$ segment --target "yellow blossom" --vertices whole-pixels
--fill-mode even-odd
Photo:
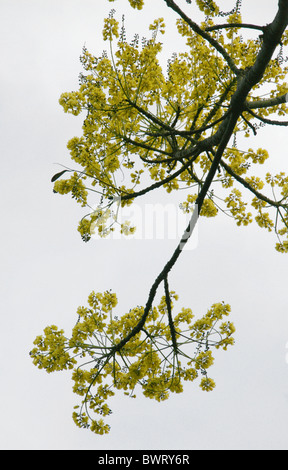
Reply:
[[[206,377],[205,377],[201,380],[200,387],[205,391],[210,391],[214,389],[216,385],[213,379]]]

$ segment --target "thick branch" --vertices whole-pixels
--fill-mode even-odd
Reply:
[[[252,101],[246,101],[245,103],[245,107],[251,109],[257,109],[271,107],[286,103],[288,100],[288,93],[277,97],[262,100]]]
[[[177,346],[176,333],[172,316],[171,300],[170,297],[168,281],[167,276],[166,276],[164,280],[165,299],[166,301],[168,315],[168,319],[171,336],[174,353],[177,354],[177,350],[178,348]]]
[[[214,31],[227,28],[243,28],[250,29],[259,30],[263,32],[265,31],[265,27],[252,24],[242,23],[228,23],[224,24],[216,25],[209,27],[205,28],[205,31],[208,32]]]

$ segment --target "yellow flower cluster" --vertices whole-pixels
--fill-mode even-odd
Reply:
[[[200,387],[201,385],[202,390],[206,391],[210,391],[214,389],[215,387],[215,383],[213,379],[206,377],[204,377],[201,381]]]
[[[196,0],[196,2],[198,6],[200,11],[204,11],[202,12],[209,16],[215,14],[216,16],[219,12],[219,8],[217,4],[212,0]]]
[[[247,155],[243,152],[242,152],[235,148],[227,149],[225,153],[225,158],[229,161],[229,165],[232,170],[239,175],[241,175],[246,173],[248,168],[247,161]]]
[[[158,31],[162,34],[166,33],[165,32],[165,25],[164,18],[159,18],[154,21],[154,23],[149,26],[149,30],[156,32],[158,32]]]
[[[110,210],[111,209],[104,209],[100,207],[95,210],[91,216],[91,223],[88,228],[90,235],[95,234],[96,228],[100,237],[105,237],[114,230],[113,223],[113,221],[115,218]],[[81,230],[80,226],[79,229]],[[84,230],[85,232],[85,227]],[[82,236],[84,235],[83,233]]]
[[[59,101],[65,112],[77,115],[82,111],[86,112],[82,136],[70,139],[67,146],[73,160],[83,168],[78,177],[74,174],[70,179],[55,181],[54,190],[60,194],[69,194],[84,206],[93,207],[89,202],[89,193],[98,193],[102,205],[106,208],[99,218],[95,211],[85,215],[77,227],[84,241],[88,241],[95,230],[101,238],[117,228],[117,220],[111,220],[113,197],[122,198],[121,205],[133,204],[133,198],[127,199],[129,195],[140,192],[149,180],[162,186],[168,193],[192,187],[198,192],[211,166],[214,151],[201,153],[188,168],[173,178],[170,174],[179,170],[185,161],[176,156],[197,141],[206,137],[211,131],[216,132],[237,86],[237,81],[223,56],[216,51],[211,44],[198,34],[182,19],[176,21],[179,34],[187,42],[183,52],[173,54],[169,60],[166,72],[160,64],[160,54],[164,46],[157,36],[166,34],[164,18],[155,19],[149,27],[151,38],[140,41],[137,33],[131,41],[127,41],[124,22],[121,31],[114,9],[104,21],[103,38],[110,43],[110,57],[105,51],[98,58],[84,48],[81,58],[84,71],[81,75],[79,90],[62,94]],[[235,146],[224,151],[223,160],[229,167],[220,169],[215,182],[220,181],[224,190],[229,190],[228,196],[224,198],[230,215],[234,217],[238,225],[248,225],[252,220],[252,214],[246,211],[246,205],[238,189],[231,190],[235,180],[245,177],[244,185],[256,194],[264,188],[264,181],[251,173],[252,165],[265,163],[269,156],[265,148],[240,150]],[[208,33],[230,56],[238,68],[243,70],[252,65],[259,50],[261,41],[249,39],[245,40],[237,33],[238,29],[233,27],[213,30]],[[261,82],[254,87],[246,102],[261,99],[262,83],[271,83],[271,97],[287,93],[287,83],[282,83],[288,70],[276,59],[271,61]],[[214,17],[219,14],[219,7],[214,0],[197,0],[197,7],[208,17],[204,26],[214,27]],[[227,209],[215,204],[217,194],[213,189],[204,202],[200,215],[207,217],[217,216],[219,207],[223,212]],[[238,131],[247,136],[255,129],[251,123],[253,116],[244,110],[235,127],[235,142]],[[268,213],[258,210],[253,199],[251,208],[257,210],[254,220],[260,225],[271,230],[273,224]],[[286,102],[279,107],[261,108],[257,111],[261,119],[273,112],[286,113],[288,108]],[[184,211],[190,212],[197,196],[189,194],[182,206]],[[227,23],[242,22],[238,9],[227,17]],[[118,225],[121,233],[128,235],[135,231],[126,222]],[[141,0],[129,0],[133,8],[141,9],[145,3]],[[220,96],[222,105],[216,105]],[[283,41],[288,41],[286,34]]]
[[[105,19],[104,21],[103,38],[105,42],[107,40],[112,41],[113,39],[113,37],[118,38],[119,36],[119,23],[115,19],[110,17]]]
[[[252,222],[252,216],[251,212],[246,212],[247,203],[244,203],[242,199],[242,193],[237,189],[233,189],[229,195],[225,200],[227,207],[229,211],[236,221],[238,226],[243,225],[245,226]]]
[[[275,230],[279,241],[276,244],[276,250],[283,253],[287,252],[287,248],[288,242],[282,237],[288,234],[287,200],[288,198],[288,178],[284,172],[272,176],[270,172],[266,174],[265,180],[253,175],[247,176],[242,180],[241,176],[248,173],[252,162],[254,164],[264,164],[269,157],[268,153],[265,149],[260,148],[255,151],[250,147],[247,152],[241,151],[236,148],[226,149],[225,158],[229,163],[230,174],[224,170],[225,176],[222,180],[222,184],[223,188],[227,188],[232,187],[235,181],[234,175],[242,181],[244,186],[248,186],[255,195],[251,200],[251,208],[257,211],[253,218],[259,226],[265,228],[269,231]],[[252,220],[252,216],[251,212],[246,212],[247,203],[243,203],[242,194],[238,189],[233,189],[225,201],[230,214],[234,217],[238,225],[248,225]],[[280,201],[281,205],[276,203],[275,206],[266,199],[261,197],[261,192],[267,183],[271,187],[273,199]],[[271,215],[273,209],[274,212],[276,207],[276,223],[272,220]],[[276,196],[276,186],[280,189],[278,199]],[[284,92],[287,87],[283,87]],[[266,208],[265,212],[262,210]]]
[[[268,229],[274,226],[276,232],[279,240],[276,244],[276,250],[282,253],[288,253],[288,202],[287,204],[288,196],[288,177],[284,172],[280,172],[280,173],[273,176],[269,173],[266,174],[266,181],[271,187],[274,195],[277,187],[279,190],[283,206],[286,210],[285,215],[280,212],[277,214],[281,224],[278,228],[279,223],[274,225],[270,219],[265,219],[261,226],[268,227]],[[282,238],[286,235],[286,239]]]
[[[125,221],[125,222],[121,224],[121,228],[120,233],[127,235],[131,235],[131,234],[135,233],[136,229],[136,227],[132,226],[130,221]]]
[[[218,210],[213,201],[211,198],[206,198],[203,203],[201,209],[200,214],[201,216],[210,217],[214,217],[218,214]],[[184,213],[194,212],[192,211],[197,208],[195,208],[195,202],[197,198],[197,195],[188,195],[186,201],[182,202],[180,206]]]
[[[143,8],[144,4],[144,0],[129,0],[129,2],[132,8],[136,8],[140,10]],[[110,2],[114,2],[116,0],[107,0]]]
[[[59,98],[59,103],[63,108],[65,112],[70,113],[76,116],[82,111],[83,107],[84,96],[81,93],[77,92],[72,92],[68,93],[66,92],[67,93],[62,93],[60,99]]]
[[[37,337],[34,342],[35,346],[30,353],[34,364],[48,372],[72,369],[73,390],[82,400],[81,404],[74,407],[73,418],[76,425],[82,428],[88,428],[97,434],[104,434],[110,431],[110,426],[101,419],[110,415],[111,411],[107,401],[118,390],[123,390],[125,394],[135,398],[135,388],[139,386],[146,397],[160,401],[166,400],[170,393],[181,393],[183,389],[183,381],[195,381],[201,372],[203,376],[199,386],[207,392],[215,387],[214,381],[207,377],[207,370],[214,362],[211,348],[226,348],[234,343],[233,335],[235,328],[231,322],[221,322],[230,312],[230,306],[223,303],[213,304],[204,317],[192,322],[193,316],[191,308],[182,308],[178,314],[173,315],[174,321],[169,320],[169,311],[174,309],[174,302],[179,298],[174,291],[169,292],[170,301],[168,307],[166,295],[162,297],[158,306],[154,306],[149,312],[144,325],[140,330],[133,333],[135,327],[144,315],[144,307],[135,307],[119,318],[114,315],[114,310],[117,305],[117,295],[109,291],[102,293],[93,292],[88,296],[88,307],[80,306],[77,311],[78,320],[74,327],[70,338],[65,337],[63,330],[59,330],[55,325],[45,328],[44,335]],[[130,339],[120,347],[122,341],[129,336]],[[95,415],[100,415],[100,419],[95,419]],[[216,325],[220,320],[219,329]]]
[[[34,342],[35,348],[31,349],[30,355],[33,359],[33,364],[39,368],[44,369],[49,373],[59,370],[72,369],[76,363],[76,360],[72,357],[71,359],[69,352],[68,353],[69,348],[67,344],[67,339],[64,335],[64,330],[58,330],[58,326],[52,325],[44,329],[44,336],[37,336]]]
[[[66,194],[71,192],[73,198],[84,207],[87,203],[87,198],[88,192],[83,182],[85,176],[81,178],[75,171],[69,180],[59,180],[54,183],[54,192],[61,194]]]
[[[264,164],[264,163],[269,157],[267,150],[260,148],[255,152],[250,148],[249,148],[246,156],[247,160],[250,158],[254,164]]]
[[[135,9],[141,10],[143,8],[144,4],[144,0],[129,0],[129,2],[132,7],[133,8],[137,8]]]

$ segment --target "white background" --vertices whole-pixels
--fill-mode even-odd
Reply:
[[[75,427],[71,417],[73,404],[77,404],[77,396],[72,394],[70,372],[49,375],[33,366],[29,354],[34,338],[49,324],[57,324],[69,333],[76,319],[75,313],[78,305],[85,305],[89,292],[110,289],[118,294],[120,314],[137,305],[145,304],[151,284],[176,246],[173,240],[92,241],[84,245],[76,229],[84,211],[71,198],[52,194],[51,176],[62,169],[56,163],[70,165],[67,141],[81,132],[81,119],[65,114],[57,101],[63,91],[77,90],[80,67],[79,58],[83,44],[95,55],[101,55],[103,47],[101,31],[104,17],[114,7],[118,18],[125,12],[128,34],[148,35],[148,25],[155,17],[164,16],[168,25],[166,57],[178,48],[173,28],[175,17],[167,8],[163,0],[146,0],[147,7],[141,12],[132,10],[127,0],[119,0],[114,3],[102,0],[0,0],[1,89],[0,112],[1,184],[1,271],[0,294],[1,310],[0,373],[1,393],[0,448],[6,449],[288,449],[288,366],[286,361],[288,336],[287,257],[274,251],[275,237],[256,227],[238,228],[232,220],[224,217],[201,222],[197,248],[183,253],[171,275],[170,285],[180,296],[179,306],[191,307],[195,315],[203,315],[212,303],[223,300],[232,306],[232,318],[237,329],[235,346],[226,352],[219,352],[210,375],[216,380],[216,389],[211,393],[203,393],[197,384],[187,384],[183,393],[160,404],[140,396],[135,400],[119,395],[110,402],[114,413],[109,421],[112,427],[110,434],[102,437]],[[287,171],[287,129],[264,129],[249,141],[249,146],[268,148],[273,167]],[[243,0],[244,21],[266,24],[271,21],[277,8],[277,0]],[[221,4],[227,11],[233,7],[234,1],[222,0]],[[187,11],[196,9],[181,1]]]

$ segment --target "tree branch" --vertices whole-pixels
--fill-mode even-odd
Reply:
[[[167,275],[164,279],[164,283],[165,297],[167,308],[168,315],[168,319],[171,336],[174,353],[177,354],[178,347],[177,346],[176,333],[172,316],[171,300],[170,297],[168,281]]]
[[[199,35],[204,39],[221,54],[227,63],[230,68],[235,74],[235,75],[239,75],[239,70],[235,64],[233,60],[223,47],[213,38],[206,32],[203,30],[184,13],[176,3],[172,0],[164,0],[168,7],[172,9],[176,13],[188,24],[195,33]]]
[[[155,183],[148,187],[144,188],[144,189],[137,192],[126,194],[123,196],[121,196],[121,199],[126,200],[132,199],[139,196],[143,195],[168,183],[174,179],[186,170],[190,166],[192,162],[196,160],[196,159],[202,151],[202,148],[200,149],[197,147],[193,156],[178,170],[166,178]],[[183,156],[176,157],[178,156],[175,156],[175,160],[181,160],[179,159]]]
[[[264,195],[254,188],[243,178],[232,170],[230,166],[226,164],[223,160],[221,160],[220,165],[224,168],[226,172],[242,185],[250,191],[259,199],[265,202],[274,207],[279,208],[280,204],[279,202],[275,201],[272,200]]]
[[[171,131],[169,132],[173,131],[173,127],[172,127],[168,125],[162,121],[158,119],[158,118],[148,111],[144,109],[135,102],[131,101],[130,99],[126,99],[127,102],[133,107],[141,114],[142,114],[148,119],[153,122],[157,125],[166,130]]]
[[[225,24],[216,25],[209,27],[205,28],[205,31],[208,32],[214,31],[226,28],[242,28],[259,30],[263,32],[263,34],[265,30],[265,26],[260,26],[252,24],[242,23],[227,23]]]
[[[283,126],[288,126],[288,121],[284,121],[272,120],[259,116],[250,109],[247,109],[247,112],[253,116],[255,118],[266,124],[272,125]]]
[[[124,135],[122,135],[120,136],[123,141],[132,145],[136,147],[138,147],[155,152],[159,153],[163,155],[170,156],[170,159],[172,154],[163,150],[151,147],[150,145],[142,142],[138,142]]]
[[[277,97],[261,100],[251,101],[246,101],[245,103],[245,107],[251,109],[257,109],[271,107],[286,103],[288,100],[288,93],[284,94]]]

